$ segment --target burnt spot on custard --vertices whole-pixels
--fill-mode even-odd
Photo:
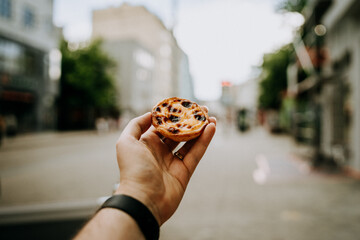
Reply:
[[[164,103],[163,102],[162,107],[168,107],[168,103]]]
[[[162,124],[162,118],[160,117],[156,117],[157,124],[160,125]]]
[[[158,106],[155,110],[155,111],[160,112],[161,112],[160,106],[159,108]]]
[[[197,114],[193,116],[195,117],[194,118],[199,121],[205,121],[206,119],[204,115]]]
[[[172,127],[171,127],[167,129],[168,131],[174,134],[176,134],[180,132],[179,130]]]
[[[192,105],[192,103],[188,101],[185,101],[181,103],[182,106],[186,108],[190,108]]]
[[[181,113],[181,110],[173,107],[171,105],[167,107],[169,112],[174,113]]]
[[[176,116],[172,115],[170,115],[169,120],[174,123],[179,122],[181,118],[181,117]]]

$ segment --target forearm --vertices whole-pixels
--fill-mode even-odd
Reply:
[[[134,219],[124,212],[117,209],[108,208],[104,208],[99,211],[86,225],[79,233],[75,238],[75,240],[90,239],[130,239],[145,239],[140,229]]]

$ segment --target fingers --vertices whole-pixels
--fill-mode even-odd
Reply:
[[[207,113],[208,113],[209,110],[207,106],[201,106],[201,109]]]
[[[136,118],[132,119],[128,124],[123,131],[122,135],[125,136],[130,136],[135,138],[138,140],[140,139],[141,135],[147,131],[151,125],[151,113],[149,112],[145,114]]]
[[[216,120],[215,118],[211,118],[211,124],[207,125],[204,131],[200,136],[200,137],[194,140],[187,142],[179,151],[181,155],[185,156],[183,160],[183,161],[189,172],[191,175],[195,170],[195,169],[206,150],[215,133],[216,129]]]
[[[143,135],[143,139],[146,139],[150,137],[152,140],[155,133],[159,139],[160,139],[162,143],[166,145],[170,152],[171,152],[176,148],[179,143],[165,137],[158,132],[155,128],[156,127],[151,126],[147,132]]]
[[[149,111],[148,113],[133,119],[130,121],[123,131],[122,136],[129,136],[133,137],[138,140],[139,140],[144,133],[145,133],[144,137],[149,136],[155,134],[153,133],[157,134],[163,143],[168,146],[170,152],[174,150],[178,145],[179,143],[174,141],[170,139],[165,138],[159,133],[157,131],[154,127],[151,126],[151,114]],[[206,112],[208,112],[208,108],[205,106],[201,106],[202,110]],[[148,133],[146,131],[149,129]],[[211,117],[210,120],[211,122]]]
[[[152,130],[156,133],[162,142],[169,148],[170,152],[171,152],[178,146],[179,142],[176,142],[170,139],[165,137],[156,130],[155,128],[151,127],[152,128],[154,129],[150,129]]]
[[[179,142],[176,142],[170,139],[164,137],[160,139],[162,140],[162,142],[166,145],[167,145],[171,153],[177,146],[178,146]]]
[[[210,117],[210,119],[209,119],[211,123],[214,123],[216,127],[217,121],[215,117]]]
[[[199,139],[195,139],[193,140],[192,140],[186,143],[179,151],[181,154],[185,156],[190,150],[197,141]],[[212,117],[210,117],[210,123],[211,123],[215,124],[216,127],[216,125],[216,118]]]

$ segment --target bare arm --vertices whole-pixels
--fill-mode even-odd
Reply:
[[[134,220],[129,215],[124,212],[114,209],[110,208],[106,208],[99,211],[96,215],[81,231],[76,238],[77,240],[100,239],[145,239],[141,231]]]

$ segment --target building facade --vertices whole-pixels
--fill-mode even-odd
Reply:
[[[193,91],[192,87],[187,86],[187,82],[193,83],[188,69],[188,63],[185,55],[178,45],[171,31],[166,28],[159,18],[151,13],[144,6],[132,6],[126,3],[118,7],[93,11],[93,38],[100,38],[104,40],[105,48],[109,55],[114,57],[118,64],[117,80],[119,88],[120,100],[119,104],[123,110],[133,111],[138,114],[140,109],[137,102],[142,102],[146,103],[142,109],[151,110],[148,106],[152,106],[157,102],[167,97],[183,95],[184,96],[193,96],[193,93],[184,94],[184,88],[187,91]],[[120,71],[131,71],[124,66],[134,61],[127,51],[131,51],[135,54],[143,52],[142,56],[148,55],[147,59],[152,59],[146,68],[133,69],[132,72],[138,72],[139,75],[135,74],[131,74],[133,78],[123,79],[125,74]],[[136,76],[146,76],[147,81],[139,81]],[[138,46],[139,51],[135,50],[135,46]],[[128,59],[119,56],[123,56],[127,55]],[[137,63],[132,66],[140,66]],[[131,50],[125,48],[128,46]],[[139,89],[145,90],[140,92]],[[138,89],[134,88],[137,85]],[[183,90],[178,87],[181,86]]]
[[[179,50],[181,57],[180,65],[178,73],[179,73],[178,80],[179,78],[178,85],[178,91],[177,96],[183,98],[188,99],[192,101],[198,102],[198,101],[194,93],[194,87],[193,78],[190,72],[190,66],[188,57],[180,48]]]
[[[117,64],[115,73],[116,85],[119,93],[118,100],[121,104],[121,108],[122,112],[128,112],[132,114],[137,115],[145,112],[152,108],[152,104],[153,100],[151,94],[156,89],[151,89],[155,87],[153,83],[154,67],[154,57],[148,50],[135,41],[129,40],[123,40],[119,41],[105,41],[103,44],[103,48],[116,63]]]
[[[289,91],[295,92],[298,98],[302,96],[306,98],[308,103],[308,116],[314,124],[310,132],[314,137],[313,145],[315,149],[317,161],[330,162],[355,171],[360,171],[360,150],[358,146],[360,139],[360,71],[360,23],[360,2],[355,0],[314,0],[309,3],[302,35],[302,40],[304,44],[302,51],[307,52],[308,64],[304,64],[306,59],[299,60],[300,64],[293,63],[290,77]],[[305,70],[307,77],[299,78],[299,72]],[[297,45],[299,52],[299,44],[295,43],[295,48]],[[302,56],[298,54],[298,60]]]
[[[60,30],[53,25],[53,1],[49,0],[0,0],[0,114],[7,122],[7,126],[17,132],[32,131],[55,128],[56,114],[54,104],[56,96],[58,93],[58,79],[60,75],[60,67],[61,55],[58,49],[58,44],[60,36]]]
[[[327,155],[332,157],[341,164],[360,172],[360,150],[358,146],[360,139],[360,39],[360,2],[356,0],[334,0],[329,8],[325,13],[322,19],[321,24],[325,26],[326,32],[324,44],[329,52],[329,59],[324,66],[324,74],[326,81],[324,84],[322,102],[326,110],[323,116],[322,122],[327,122],[331,127],[328,135],[323,131],[323,140],[321,148]]]

